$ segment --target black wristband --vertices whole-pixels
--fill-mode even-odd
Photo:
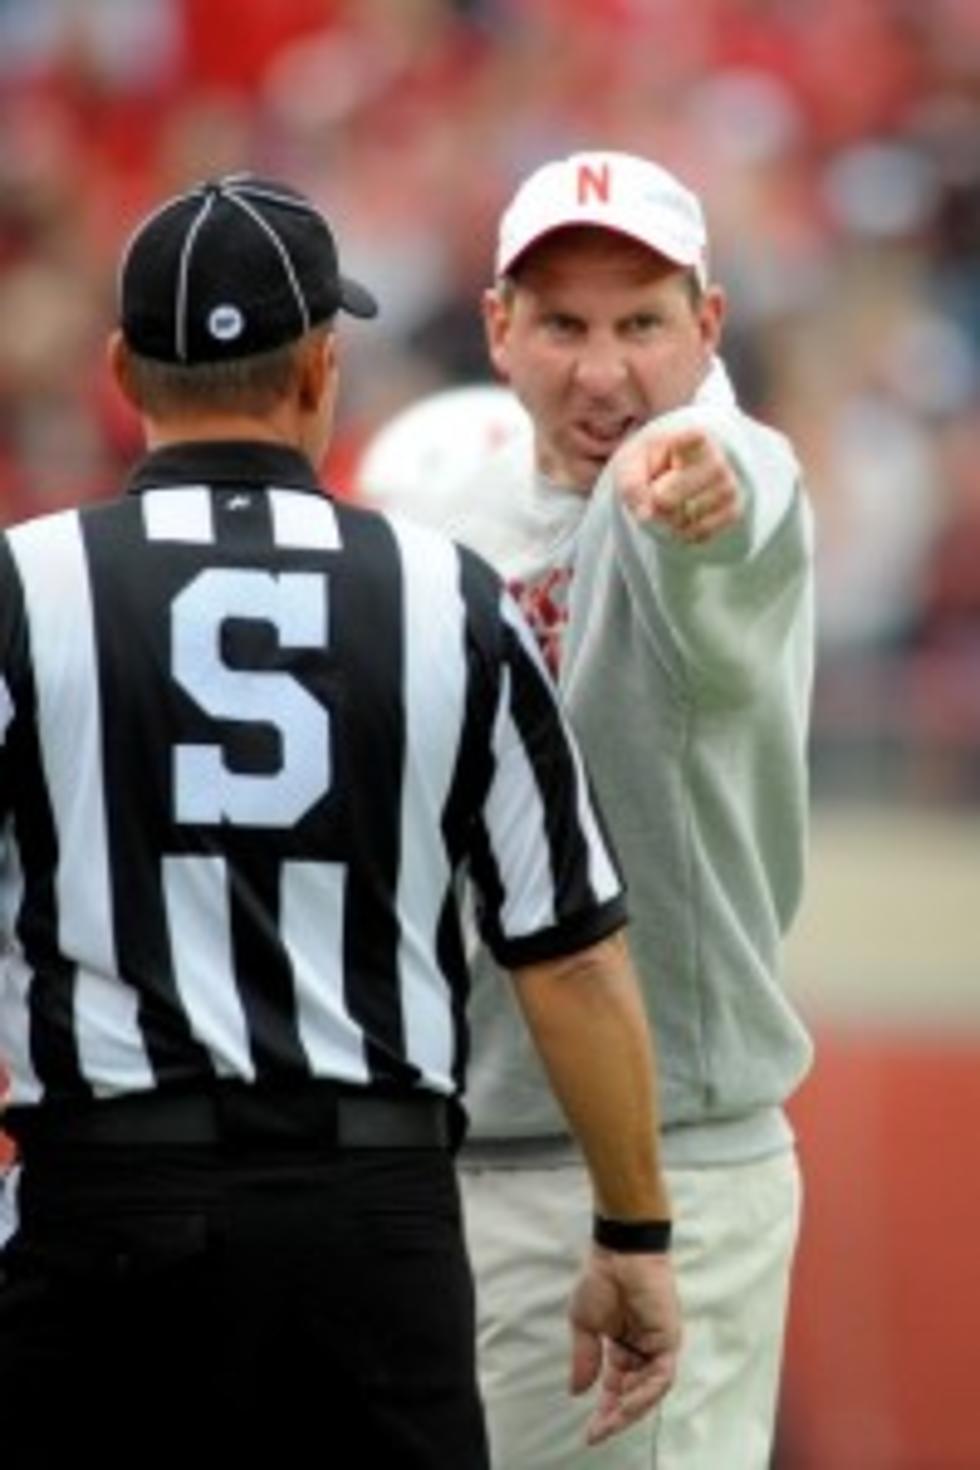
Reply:
[[[627,1221],[596,1215],[593,1226],[593,1239],[595,1244],[612,1251],[622,1253],[666,1253],[670,1248],[672,1229],[672,1222],[668,1219],[651,1219]]]

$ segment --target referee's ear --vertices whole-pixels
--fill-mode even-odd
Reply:
[[[114,329],[110,335],[107,344],[107,358],[111,376],[125,398],[137,411],[142,412],[141,405],[136,395],[131,375],[129,353],[121,329]]]
[[[336,340],[332,330],[322,328],[313,332],[301,343],[296,361],[296,373],[290,399],[298,445],[316,467],[322,461],[332,436],[339,380],[339,366]]]
[[[297,387],[300,406],[306,412],[317,412],[325,395],[335,396],[339,368],[335,335],[331,330],[322,330],[312,332],[300,348],[298,362]]]

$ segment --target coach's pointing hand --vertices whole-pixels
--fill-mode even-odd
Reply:
[[[707,541],[736,522],[741,512],[737,479],[727,458],[709,434],[699,428],[687,428],[652,435],[626,445],[615,465],[616,487],[639,522],[657,521],[669,527],[679,539],[692,544]]]

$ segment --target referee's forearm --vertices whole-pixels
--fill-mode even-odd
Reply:
[[[515,971],[516,993],[556,1094],[581,1145],[592,1178],[598,1212],[618,1219],[665,1218],[670,1214],[669,1199],[660,1165],[655,1063],[644,1006],[623,934],[618,934],[571,956]]]

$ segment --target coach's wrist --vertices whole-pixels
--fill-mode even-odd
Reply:
[[[672,1221],[666,1218],[631,1220],[622,1220],[598,1214],[593,1216],[593,1242],[604,1249],[624,1254],[639,1254],[644,1253],[663,1254],[670,1250],[672,1232]]]

